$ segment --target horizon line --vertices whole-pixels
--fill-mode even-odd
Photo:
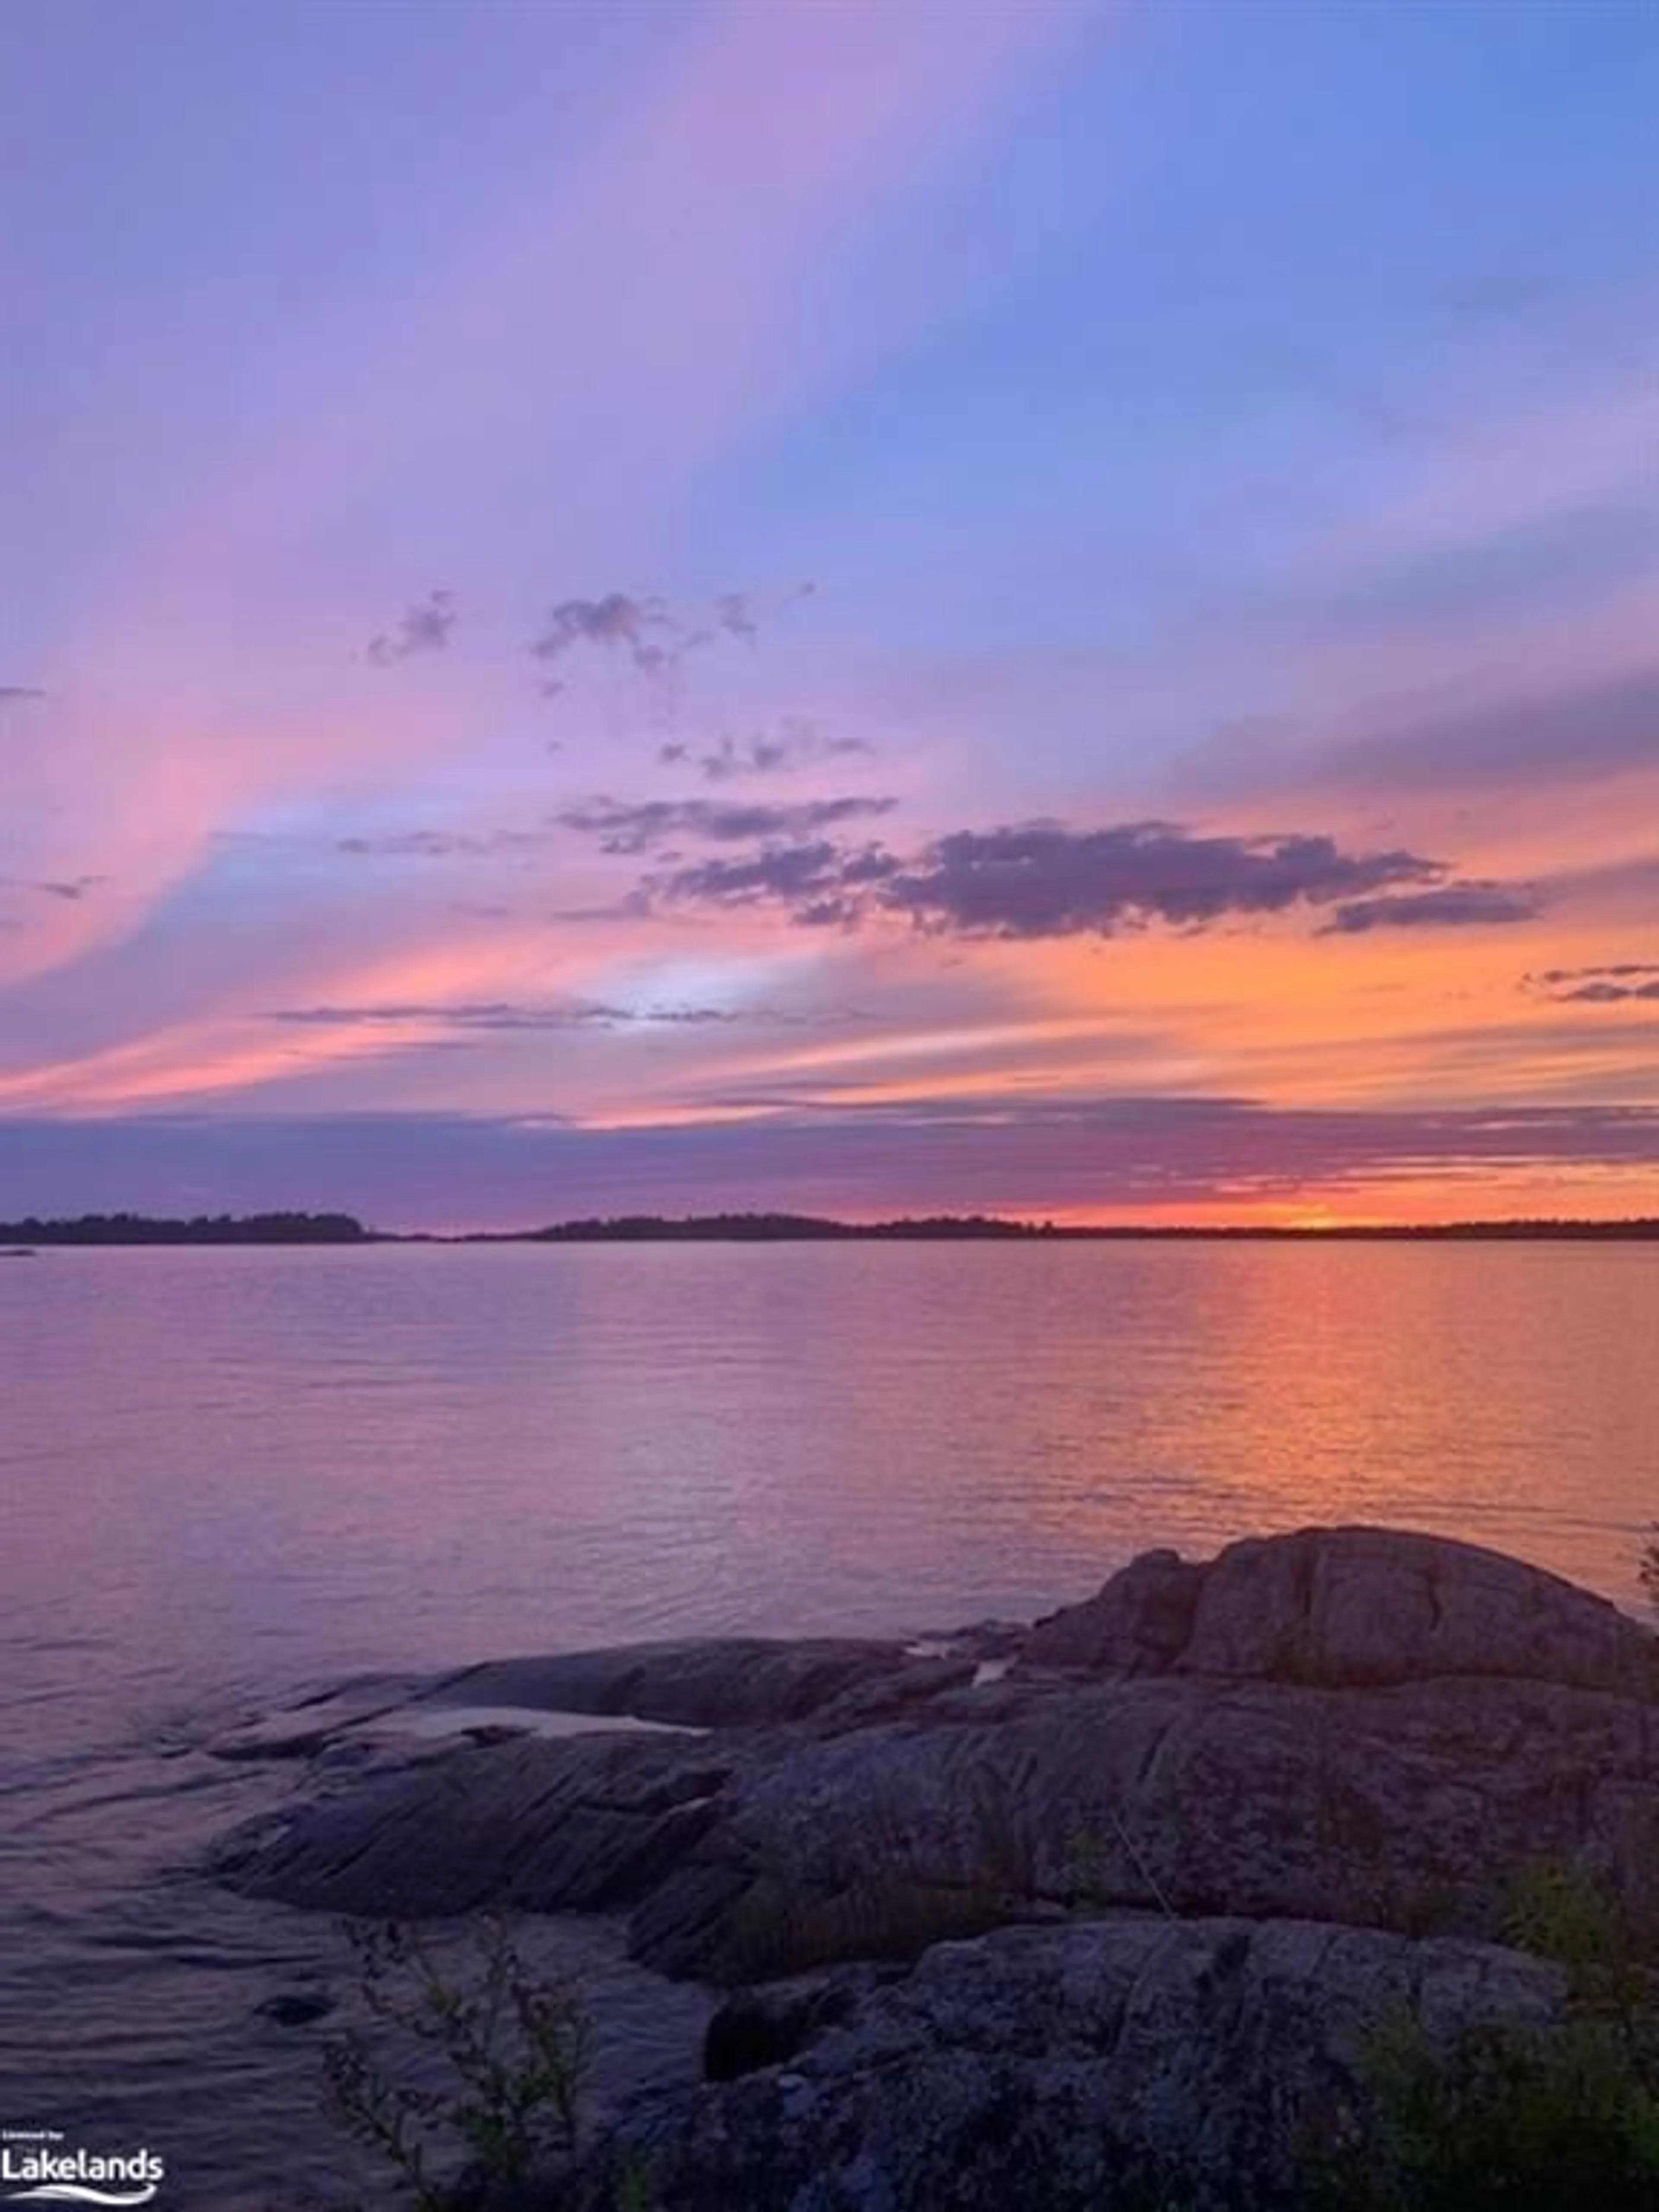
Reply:
[[[678,1214],[629,1212],[501,1228],[381,1229],[337,1210],[264,1209],[246,1214],[153,1215],[125,1211],[48,1216],[24,1215],[0,1223],[0,1246],[14,1249],[58,1245],[145,1245],[574,1243],[892,1241],[1364,1241],[1659,1238],[1659,1215],[1474,1217],[1424,1222],[1173,1223],[1115,1221],[1082,1223],[976,1212],[891,1215],[860,1221],[776,1208]]]

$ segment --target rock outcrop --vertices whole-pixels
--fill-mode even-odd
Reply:
[[[1188,1564],[1168,1550],[1146,1553],[1108,1582],[1097,1597],[1038,1622],[1025,1647],[1028,1662],[1114,1672],[1173,1671],[1226,1680],[1267,1680],[1323,1686],[1384,1686],[1461,1676],[1528,1681],[1652,1698],[1656,1685],[1654,1638],[1609,1603],[1537,1568],[1470,1544],[1406,1532],[1354,1526],[1236,1542],[1209,1564]]]
[[[971,1657],[917,1658],[899,1644],[829,1638],[785,1642],[758,1638],[699,1642],[672,1642],[487,1662],[444,1680],[427,1694],[435,1702],[618,1716],[693,1728],[734,1727],[805,1719],[843,1700],[899,1702],[972,1680],[975,1664]]]
[[[1653,1637],[1609,1607],[1540,1571],[1461,1544],[1343,1529],[1236,1546],[1206,1568],[1155,1553],[1125,1570],[1096,1600],[1040,1625],[1007,1677],[977,1683],[967,1658],[910,1659],[899,1646],[711,1644],[495,1663],[436,1685],[435,1699],[578,1706],[692,1723],[705,1734],[485,1741],[362,1783],[230,1845],[221,1868],[241,1888],[305,1905],[358,1913],[450,1914],[493,1901],[535,1911],[628,1909],[639,1957],[670,1972],[733,1984],[854,1956],[913,1956],[931,1941],[1058,1912],[1125,1907],[1307,1918],[1408,1932],[1495,1936],[1516,1877],[1540,1857],[1575,1865],[1634,1899],[1659,1859],[1659,1723]],[[1494,1625],[1489,1647],[1475,1641],[1484,1606]]]
[[[787,2054],[737,2078],[659,2094],[638,2104],[594,2161],[596,2179],[633,2164],[649,2173],[659,2204],[681,2212],[1100,2212],[1105,2207],[1181,2207],[1181,2212],[1229,2212],[1291,2203],[1322,2148],[1341,2135],[1368,2040],[1391,2008],[1409,2006],[1432,2042],[1477,2027],[1538,2027],[1554,2017],[1565,1978],[1559,1970],[1504,1950],[1447,1940],[1419,1942],[1305,1923],[1132,1917],[1056,1929],[1019,1929],[936,1947],[902,1978],[831,1974],[793,2000],[805,2025]],[[717,2014],[710,2045],[732,2039]]]
[[[711,2035],[708,2087],[638,2115],[639,2140],[663,2160],[672,2212],[740,2203],[758,2212],[889,2212],[1024,2203],[1009,2187],[1039,2140],[1058,2181],[1043,2205],[1097,2204],[1104,2173],[1154,2178],[1170,2144],[1219,2176],[1214,2204],[1271,2203],[1274,2099],[1338,2087],[1353,2021],[1401,1992],[1431,2016],[1532,2018],[1551,2001],[1549,1972],[1493,1949],[1518,1881],[1541,1860],[1590,1879],[1659,1943],[1659,1642],[1637,1623],[1556,1577],[1467,1544],[1347,1528],[1237,1544],[1207,1564],[1153,1552],[1029,1632],[1004,1669],[982,1667],[973,1637],[922,1657],[896,1644],[725,1643],[492,1663],[418,1690],[414,1708],[501,1709],[502,1724],[477,1741],[354,1775],[337,1740],[313,1767],[321,1788],[286,1816],[228,1839],[218,1871],[244,1892],[356,1915],[447,1916],[482,1906],[626,1913],[634,1957],[666,1973],[744,1989]],[[679,1724],[652,1734],[514,1735],[512,1713],[550,1708]],[[264,1733],[290,1751],[301,1728]],[[1246,2172],[1257,2194],[1225,2193]]]

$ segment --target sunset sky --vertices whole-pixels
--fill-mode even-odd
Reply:
[[[12,0],[0,15],[7,334],[0,368],[7,544],[0,624],[0,1213],[343,1207],[384,1225],[481,1226],[621,1211],[978,1209],[1073,1219],[1304,1222],[1659,1210],[1659,10],[1632,0]]]

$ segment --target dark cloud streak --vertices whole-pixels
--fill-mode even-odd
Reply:
[[[566,807],[555,818],[559,826],[599,841],[602,850],[609,854],[637,854],[681,837],[721,842],[810,836],[820,830],[890,812],[896,801],[886,797],[848,796],[778,805],[698,799],[625,801],[601,796]]]
[[[22,891],[64,902],[80,902],[94,890],[106,883],[109,879],[102,874],[86,874],[73,878],[64,879],[26,878],[0,876],[0,889]]]
[[[1154,921],[1199,930],[1231,918],[1277,914],[1303,903],[1320,904],[1395,884],[1431,883],[1444,873],[1442,865],[1401,850],[1355,855],[1343,853],[1328,836],[1200,836],[1172,824],[1151,820],[1083,832],[1049,823],[946,836],[928,849],[921,866],[896,876],[882,892],[883,903],[907,913],[922,925],[961,935],[1011,939],[1115,934]]]
[[[694,864],[647,876],[639,890],[645,905],[779,903],[801,925],[854,927],[884,915],[904,918],[923,931],[963,939],[1021,940],[1127,934],[1155,924],[1192,932],[1304,908],[1337,908],[1337,929],[1352,932],[1395,921],[1394,901],[1371,896],[1405,888],[1429,903],[1413,911],[1415,924],[1468,920],[1470,901],[1484,903],[1491,920],[1503,888],[1450,883],[1445,864],[1401,849],[1347,854],[1326,835],[1200,836],[1167,822],[1141,822],[1085,830],[1046,823],[945,835],[907,861],[877,844],[849,848],[826,838],[769,842],[754,856]]]
[[[1537,896],[1527,890],[1492,882],[1455,881],[1423,892],[1344,902],[1318,933],[1322,935],[1355,935],[1385,930],[1504,926],[1523,923],[1536,918],[1541,908]]]
[[[1541,970],[1522,978],[1522,988],[1552,1002],[1601,1005],[1659,1001],[1659,963],[1621,962],[1588,967]]]

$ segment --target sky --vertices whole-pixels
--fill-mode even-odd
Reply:
[[[383,1226],[467,1228],[638,1211],[993,1212],[1058,1220],[1297,1224],[1659,1211],[1659,9],[1632,0],[12,0],[0,15],[0,166],[8,334],[0,361],[6,539],[0,615],[0,1214],[343,1208]]]

